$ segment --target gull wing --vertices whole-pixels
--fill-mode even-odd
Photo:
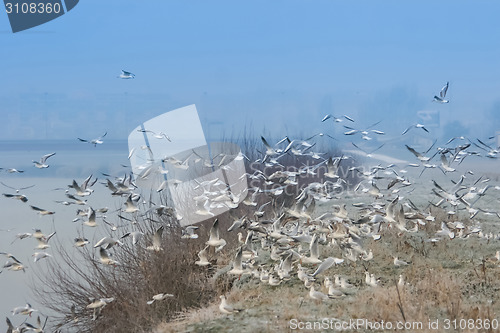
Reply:
[[[333,116],[330,114],[329,114],[325,115],[326,116],[322,119],[322,123],[323,122],[331,118]]]
[[[369,154],[367,152],[358,146],[353,142],[351,142],[353,146],[362,151],[366,154]]]
[[[218,219],[216,219],[213,224],[211,230],[210,228],[209,236],[209,240],[218,240],[219,238],[219,224]]]
[[[316,270],[311,276],[314,277],[320,274],[324,271],[331,267],[335,262],[335,259],[331,257],[328,257],[320,264]]]
[[[418,158],[422,157],[422,154],[419,153],[412,148],[407,145],[405,145],[408,150]]]
[[[319,254],[318,239],[317,234],[314,234],[310,244],[310,256],[313,258],[319,258]]]
[[[261,139],[265,147],[269,149],[272,149],[268,142],[267,141],[262,135],[261,138]]]
[[[103,260],[108,260],[109,258],[109,256],[106,250],[102,247],[100,247],[100,255]]]
[[[162,225],[161,227],[157,229],[157,230],[153,236],[152,242],[154,247],[159,248],[161,247],[161,239],[164,228]]]
[[[443,99],[447,96],[446,95],[449,85],[449,82],[447,82],[443,87],[440,92],[440,96],[442,100]]]
[[[124,70],[122,70],[122,74],[125,75],[130,76],[134,76],[136,75],[132,73]]]
[[[47,159],[52,156],[56,154],[55,151],[54,153],[50,153],[45,155],[41,157],[40,162],[40,163],[44,164]]]

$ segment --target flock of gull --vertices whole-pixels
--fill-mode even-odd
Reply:
[[[320,133],[308,138],[291,140],[288,136],[274,143],[261,136],[263,150],[251,165],[260,165],[244,175],[253,184],[246,198],[237,203],[230,199],[223,201],[220,197],[237,198],[226,190],[215,189],[216,180],[199,185],[205,194],[198,197],[201,209],[196,212],[213,220],[208,235],[198,234],[198,226],[183,227],[182,239],[207,238],[198,255],[199,259],[191,264],[207,268],[214,266],[215,258],[225,251],[232,259],[230,264],[218,270],[240,280],[244,275],[274,287],[297,280],[304,285],[306,295],[314,300],[323,301],[345,297],[364,287],[377,288],[381,279],[367,270],[364,279],[366,287],[352,284],[347,277],[335,273],[334,266],[371,261],[379,255],[365,245],[381,240],[387,230],[395,230],[402,234],[418,233],[427,223],[438,224],[441,228],[425,241],[433,243],[446,239],[454,240],[475,237],[488,239],[500,236],[484,232],[477,217],[482,215],[500,219],[500,213],[481,205],[490,192],[500,190],[487,177],[475,175],[472,169],[459,174],[459,166],[467,158],[497,158],[500,149],[486,140],[456,137],[437,147],[437,139],[424,152],[405,144],[408,156],[414,161],[405,165],[390,164],[384,165],[374,158],[374,153],[383,148],[383,144],[374,149],[361,148],[361,142],[388,135],[383,131],[375,128],[380,122],[367,127],[358,125],[349,115],[336,116],[328,114],[321,121],[325,123],[331,119],[335,128],[343,126],[343,137],[359,137],[362,141],[351,142],[358,153],[375,166],[367,167],[349,161],[355,158],[347,153],[325,157],[326,153],[316,151],[317,141],[327,137],[336,141],[336,136]],[[92,245],[100,262],[111,269],[120,264],[113,255],[126,240],[149,251],[162,251],[162,237],[166,226],[160,226],[151,236],[133,228],[137,217],[152,213],[160,216],[172,208],[153,203],[145,213],[141,208],[146,199],[134,182],[136,175],[128,174],[118,178],[105,174],[104,182],[91,175],[81,182],[74,180],[65,189],[65,198],[55,203],[67,206],[75,205],[77,217],[72,221],[90,228],[104,225],[109,234],[93,244],[85,237],[76,237],[73,243],[76,249]],[[40,229],[15,234],[13,241],[36,240],[33,263],[51,259],[50,242],[56,231],[46,234]],[[7,317],[8,332],[45,331],[40,315],[34,325],[28,322],[33,313],[41,313],[28,304],[12,308],[11,316],[27,316],[26,320],[16,328]],[[98,187],[106,187],[112,197],[123,197],[123,207],[112,213],[108,208],[91,207],[87,200]],[[12,193],[2,193],[6,199],[18,200],[42,217],[56,214],[55,208],[47,209],[32,205],[25,192],[32,187],[17,188],[1,182]],[[429,190],[424,194],[430,197],[427,204],[415,203],[410,199],[420,175],[433,168]],[[102,310],[115,299],[112,294],[108,297],[89,299],[85,310],[94,321],[102,314]],[[0,273],[18,274],[28,267],[12,253],[1,252],[7,259]],[[218,217],[211,214],[212,206],[231,202],[231,225],[223,228]],[[400,270],[398,286],[405,286],[404,271],[412,262],[402,253],[393,253],[393,266]],[[132,231],[116,236],[118,228],[110,219],[110,212],[122,221],[129,221]],[[425,124],[410,124],[397,135],[404,136],[410,131],[421,131],[421,135],[431,135]],[[229,304],[225,296],[221,294],[219,309],[224,315],[243,311]],[[172,300],[174,295],[159,290],[146,304]],[[57,153],[50,153],[33,162],[34,167],[44,169],[49,167],[48,160]],[[234,232],[238,238],[238,247],[230,250],[223,236]],[[446,104],[447,83],[433,101]],[[96,146],[104,143],[105,134],[95,139],[77,139]],[[193,161],[164,160],[173,164],[189,168]],[[447,219],[438,220],[433,212],[444,211]],[[465,213],[469,223],[460,222],[455,216]],[[119,78],[134,79],[134,74],[124,71]],[[161,132],[157,139],[176,140]],[[24,171],[9,167],[5,172],[20,173]],[[239,153],[235,158],[251,160],[246,155]],[[411,177],[408,167],[420,170]],[[286,158],[296,161],[291,165],[282,161]],[[350,205],[345,200],[348,196],[355,199]],[[212,160],[205,162],[209,165],[218,164]]]

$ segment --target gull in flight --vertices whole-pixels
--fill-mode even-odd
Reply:
[[[26,329],[35,332],[43,333],[44,331],[44,329],[47,323],[48,317],[46,317],[44,325],[42,327],[40,316],[38,316],[37,319],[37,326],[35,326],[29,323],[25,322],[24,324]],[[22,327],[21,330],[23,329]]]
[[[334,161],[331,156],[327,161],[327,172],[323,174],[325,175],[323,176],[334,179],[338,179],[339,177],[339,175],[337,174],[340,162],[341,162],[342,158],[343,157],[337,158],[336,157]]]
[[[207,245],[205,248],[198,252],[198,254],[199,260],[195,262],[196,265],[201,266],[206,266],[210,265],[210,263],[207,256],[207,250],[209,246]]]
[[[265,161],[267,158],[268,157],[273,156],[278,154],[279,152],[279,151],[270,146],[266,139],[262,136],[261,135],[261,140],[264,145],[266,149],[265,155],[266,155],[264,159]]]
[[[144,133],[151,133],[152,136],[158,139],[165,139],[171,142],[171,140],[169,136],[163,132],[159,131],[161,132],[157,133],[151,130],[143,129],[138,129],[137,131]]]
[[[198,238],[198,234],[195,233],[195,229],[196,230],[199,228],[195,226],[189,226],[181,230],[182,231],[182,235],[181,238],[184,239],[196,239]]]
[[[164,226],[161,226],[161,227],[157,229],[152,238],[152,245],[147,247],[146,249],[151,251],[155,251],[157,252],[163,250],[163,249],[161,246],[161,241],[163,230],[164,230]]]
[[[386,144],[383,144],[376,148],[371,150],[372,151],[367,151],[363,149],[358,146],[353,142],[351,142],[353,146],[360,150],[366,154],[366,157],[372,157],[372,154],[383,147]]]
[[[344,125],[343,127],[349,130],[349,131],[344,132],[344,135],[353,135],[357,133],[361,133],[363,141],[364,140],[369,140],[373,139],[367,135],[371,132],[372,132],[379,135],[385,135],[385,132],[378,130],[373,130],[375,129],[369,130],[369,129],[379,124],[382,121],[379,121],[369,126],[365,129],[357,129]]]
[[[219,236],[219,222],[216,218],[210,230],[209,235],[209,239],[206,243],[206,245],[216,247],[216,252],[219,252],[226,245],[226,241]]]
[[[150,301],[147,301],[147,304],[150,305],[154,303],[155,301],[159,301],[164,300],[169,297],[174,297],[174,295],[170,294],[163,293],[159,293],[159,294],[154,295]]]
[[[301,256],[301,263],[308,264],[319,264],[322,262],[319,258],[319,247],[318,243],[319,239],[318,240],[317,234],[314,234],[311,240],[309,248],[310,248],[310,255],[309,257],[303,256]]]
[[[84,196],[88,196],[94,191],[88,187],[93,185],[97,179],[95,180],[93,184],[89,184],[90,178],[91,180],[92,175],[85,179],[81,186],[74,180],[73,180],[72,184],[67,186],[72,188],[76,191],[75,195],[83,197]]]
[[[123,243],[118,240],[114,239],[110,237],[103,237],[102,239],[97,242],[94,246],[94,248],[101,247],[105,249],[109,249],[115,245],[123,245]]]
[[[403,131],[402,135],[406,134],[407,132],[413,128],[420,128],[426,132],[429,133],[429,132],[425,127],[425,125],[417,123],[418,124],[414,124],[410,126]]]
[[[28,302],[25,306],[21,307],[17,307],[15,308],[11,311],[13,315],[21,314],[22,315],[29,315],[31,318],[31,314],[34,312],[39,311],[32,308],[32,307]]]
[[[88,239],[84,238],[75,238],[74,241],[74,246],[77,247],[82,247],[89,243]]]
[[[449,161],[444,153],[441,153],[441,166],[444,173],[449,172],[453,172],[457,169],[450,167],[450,159]]]
[[[45,252],[35,252],[35,253],[31,255],[34,257],[34,262],[36,262],[44,258],[52,257],[53,256]]]
[[[327,114],[322,120],[322,122],[327,121],[325,120],[331,119],[335,122],[342,122],[343,120],[342,118],[336,117],[330,114]],[[343,115],[344,118],[352,122],[354,122],[354,120],[350,117],[346,115]]]
[[[246,273],[249,273],[248,270],[243,267],[242,259],[243,247],[240,247],[237,253],[233,262],[233,268],[227,274],[238,275],[240,276]]]
[[[27,202],[28,200],[28,199],[25,195],[19,194],[11,194],[3,193],[2,195],[8,198],[18,199],[19,200],[23,202]]]
[[[340,264],[345,260],[332,257],[328,257],[320,264],[316,270],[311,276],[313,278],[320,274],[335,264]]]
[[[22,173],[25,171],[23,170],[19,170],[14,168],[10,168],[6,170],[9,173]]]
[[[88,221],[85,221],[82,223],[90,227],[95,227],[97,226],[96,219],[96,214],[95,210],[90,207],[89,206],[89,210],[87,214],[88,218]]]
[[[133,194],[129,195],[125,203],[126,207],[125,212],[129,213],[133,213],[138,211],[139,210],[137,206],[136,206],[132,200],[132,195]]]
[[[76,138],[82,142],[86,142],[92,144],[96,147],[98,143],[99,144],[103,144],[103,139],[107,134],[107,132],[106,131],[103,135],[97,138],[90,140],[78,138]]]
[[[55,214],[55,212],[46,210],[35,206],[30,205],[30,207],[34,210],[38,212],[38,214],[43,215],[51,215]]]
[[[135,74],[132,73],[124,70],[121,70],[122,73],[118,76],[118,78],[125,79],[133,79],[135,78]]]
[[[450,103],[448,102],[450,101],[445,99],[447,91],[449,86],[449,82],[447,82],[443,87],[440,92],[439,97],[438,96],[434,96],[433,101],[436,102],[443,104],[446,103]]]
[[[427,151],[424,152],[424,154],[421,154],[411,147],[407,145],[405,145],[408,150],[421,162],[429,162],[431,159],[431,157],[424,156],[432,149],[436,142],[435,140],[434,142]]]
[[[134,232],[129,232],[120,237],[122,238],[122,239],[126,237],[132,237],[132,244],[135,245],[138,243],[143,236],[144,235],[142,232],[138,231],[132,231]]]
[[[33,159],[34,166],[40,169],[47,168],[50,166],[47,163],[46,165],[46,160],[52,156],[53,156],[57,153],[53,152],[55,153],[50,153],[45,155],[40,158],[40,161],[34,161]]]
[[[2,254],[11,259],[13,260],[11,261],[7,261],[3,266],[3,268],[7,268],[8,270],[15,271],[23,270],[24,273],[25,269],[25,266],[11,254],[10,253],[0,252],[0,254]]]
[[[36,239],[38,243],[36,249],[46,249],[50,247],[50,245],[48,245],[49,240],[57,233],[55,231],[53,232],[47,236],[37,237]]]
[[[89,300],[93,301],[85,307],[88,309],[93,309],[93,315],[92,320],[96,320],[98,315],[99,315],[103,308],[108,304],[114,301],[113,297],[109,298],[101,298],[97,300],[93,299],[93,298]]]
[[[22,190],[28,189],[33,187],[36,185],[34,184],[29,186],[18,188],[13,187],[6,184],[2,182],[0,182],[0,184],[1,184],[6,187],[16,191],[16,193],[18,193]]]
[[[115,266],[120,263],[110,258],[109,255],[106,250],[102,247],[100,249],[100,262],[106,265],[111,265]]]

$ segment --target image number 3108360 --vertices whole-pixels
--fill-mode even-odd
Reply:
[[[68,12],[78,4],[79,0],[4,0],[5,9],[11,26],[12,32],[14,33],[32,28],[48,22],[61,16]]]

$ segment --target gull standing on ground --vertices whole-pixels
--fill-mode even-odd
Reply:
[[[322,301],[329,300],[329,296],[319,291],[316,291],[313,284],[310,286],[309,297],[313,299]]]
[[[219,310],[223,313],[225,314],[229,314],[236,313],[242,311],[242,309],[236,309],[232,306],[228,304],[226,299],[224,295],[222,295],[220,296],[221,302],[219,306]]]
[[[394,265],[398,267],[402,266],[406,266],[410,264],[409,263],[402,260],[398,259],[398,257],[394,257]]]

